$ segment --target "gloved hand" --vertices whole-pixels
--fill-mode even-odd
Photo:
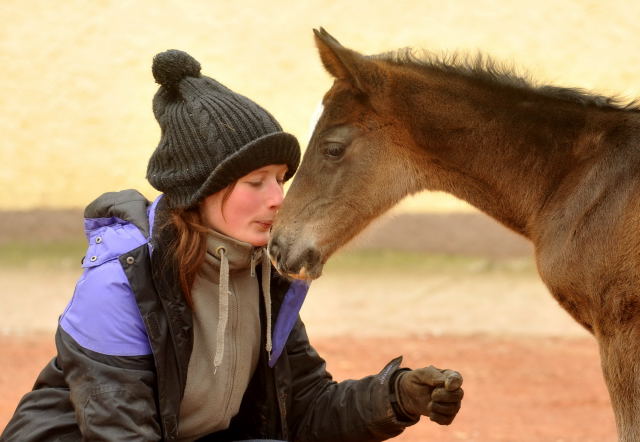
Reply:
[[[427,416],[433,421],[442,425],[450,425],[460,408],[463,395],[461,374],[452,370],[441,370],[432,366],[423,368],[401,372],[395,379],[395,391],[398,403],[402,411],[409,417],[415,419],[422,415]]]

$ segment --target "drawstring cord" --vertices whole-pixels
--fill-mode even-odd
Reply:
[[[218,247],[216,250],[220,257],[221,263],[220,267],[219,288],[219,312],[216,337],[216,350],[213,363],[214,363],[214,374],[215,374],[222,361],[224,352],[226,325],[228,320],[229,298],[229,292],[228,288],[229,282],[229,264],[224,247]]]
[[[271,273],[271,265],[267,250],[266,248],[263,248],[262,267],[262,286],[265,304],[266,322],[266,349],[269,359],[271,358],[272,344],[272,321],[270,285]]]

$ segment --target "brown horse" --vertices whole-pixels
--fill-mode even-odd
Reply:
[[[640,108],[634,103],[624,106],[615,99],[589,94],[581,90],[545,86],[540,88],[500,67],[486,57],[458,58],[417,57],[407,50],[368,57],[346,48],[322,29],[314,32],[322,63],[335,80],[323,100],[324,109],[274,227],[269,249],[274,263],[280,272],[295,278],[313,279],[320,276],[324,262],[342,245],[405,196],[425,189],[446,191],[470,203],[533,242],[539,273],[553,296],[570,315],[596,337],[600,349],[603,372],[610,393],[620,441],[640,441]]]

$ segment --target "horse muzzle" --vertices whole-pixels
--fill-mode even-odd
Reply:
[[[276,269],[281,275],[294,279],[311,280],[316,279],[321,276],[324,263],[320,251],[312,245],[299,243],[288,243],[284,240],[282,235],[275,234],[271,239],[268,246],[268,252],[272,263]]]

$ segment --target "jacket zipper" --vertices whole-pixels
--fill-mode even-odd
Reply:
[[[238,318],[238,309],[237,300],[235,296],[235,286],[232,291],[230,290],[230,309],[233,313],[230,315],[233,317],[231,322],[230,345],[230,355],[231,369],[230,373],[235,373],[237,362],[237,352],[236,343],[233,337],[235,337],[236,333]],[[228,414],[230,401],[233,394],[234,386],[234,376],[232,375],[229,379],[229,387],[224,406],[225,414],[224,418],[226,419]]]

